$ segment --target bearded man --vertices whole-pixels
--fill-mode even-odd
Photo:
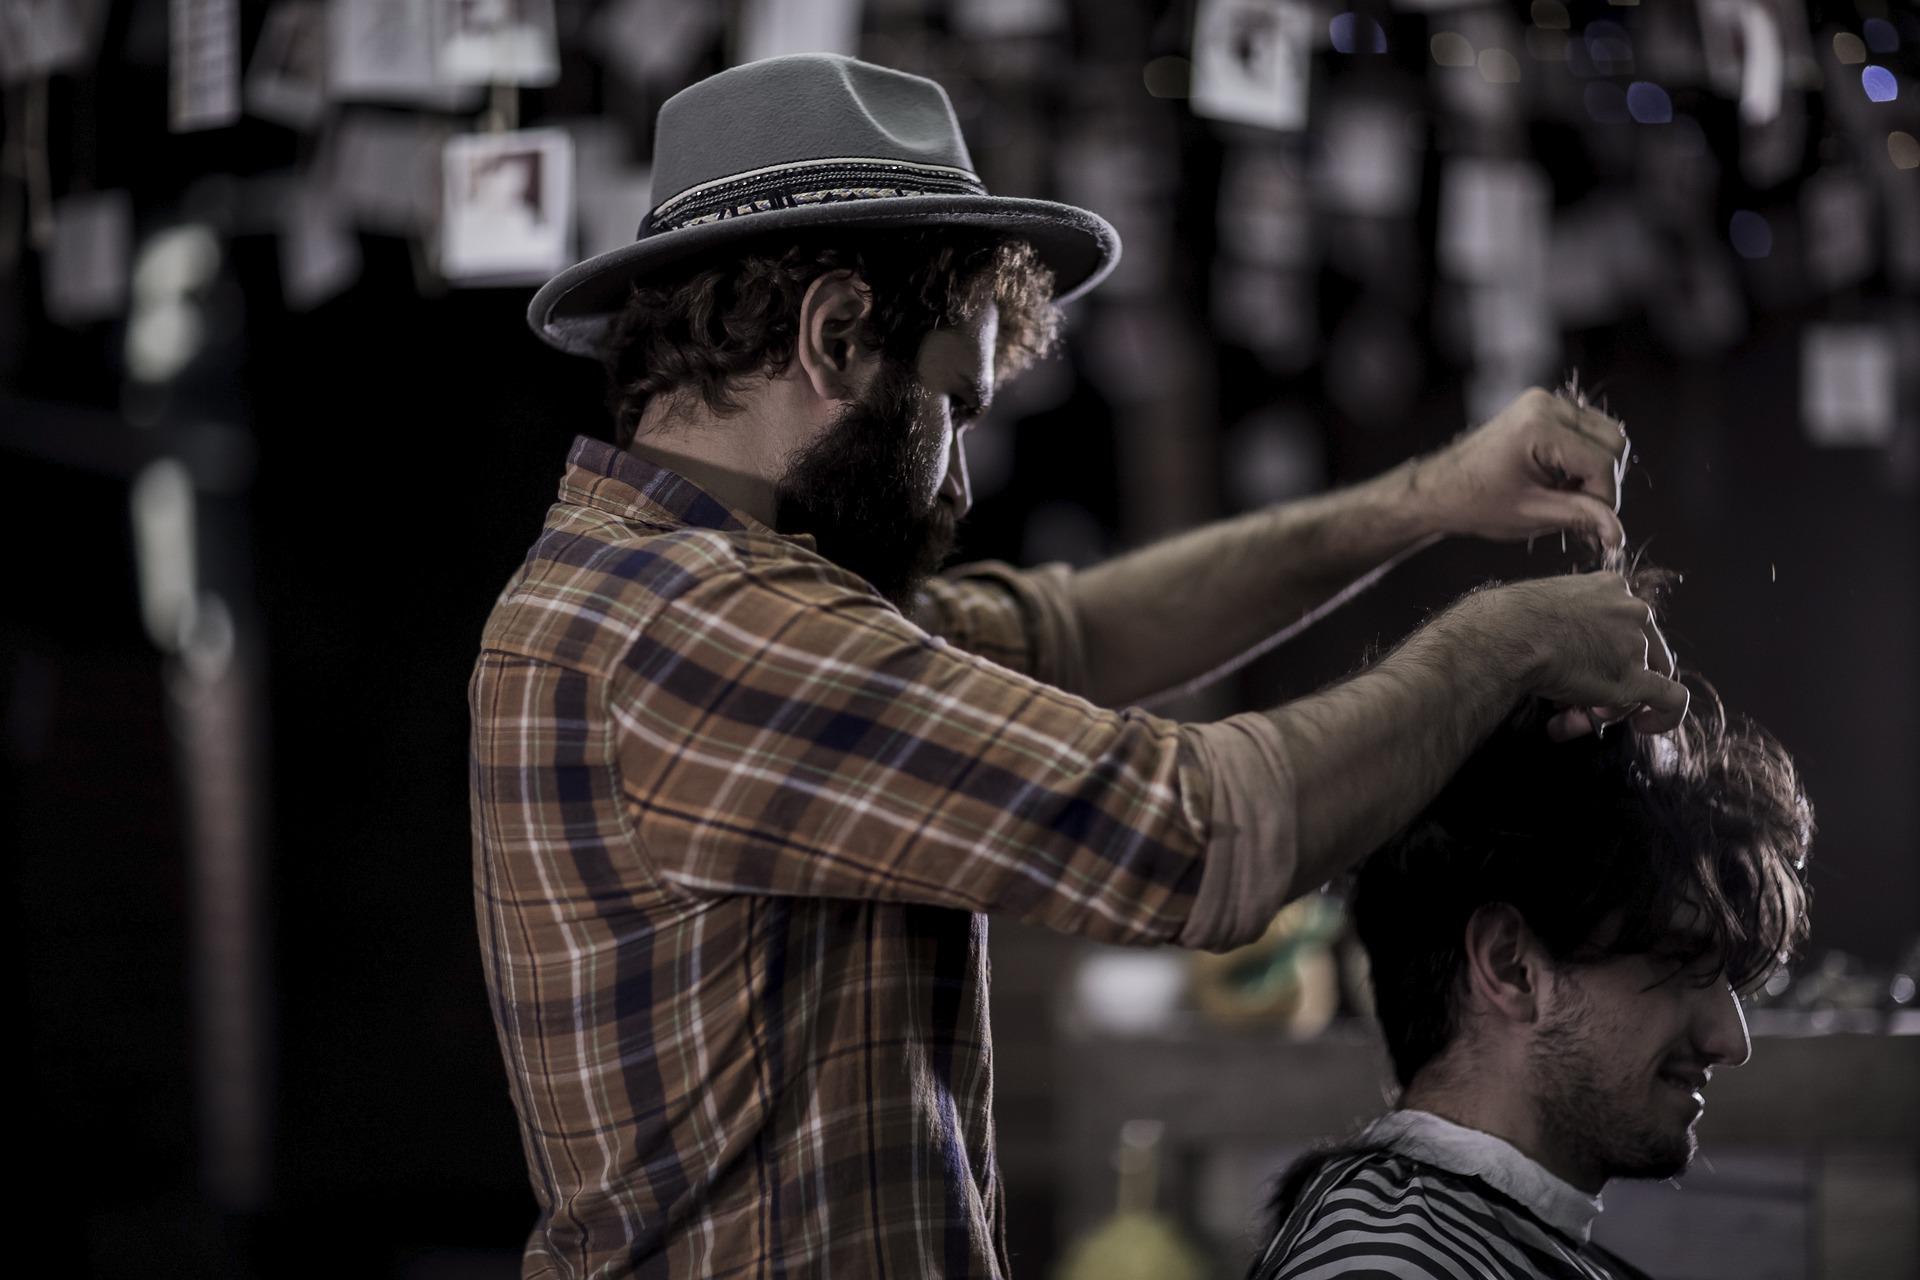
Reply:
[[[1615,573],[1568,576],[1483,590],[1449,608],[1368,672],[1299,702],[1203,724],[1174,723],[1128,705],[1220,668],[1419,544],[1448,532],[1512,538],[1569,528],[1613,548],[1626,439],[1618,422],[1539,391],[1445,449],[1352,488],[1203,528],[1085,571],[978,564],[933,577],[971,500],[961,441],[1000,385],[1056,344],[1061,304],[1095,286],[1120,252],[1110,225],[1084,209],[986,193],[938,84],[840,56],[800,55],[740,66],[684,90],[660,110],[653,196],[635,243],[567,270],[535,295],[530,322],[553,345],[605,363],[617,439],[576,441],[544,529],[490,615],[470,685],[475,893],[486,972],[540,1216],[525,1250],[525,1275],[1005,1276],[1004,1192],[995,1159],[985,917],[997,913],[1099,941],[1225,949],[1259,936],[1278,906],[1342,870],[1409,818],[1522,694],[1555,699],[1563,738],[1617,714],[1649,732],[1674,728],[1687,702],[1647,608]]]

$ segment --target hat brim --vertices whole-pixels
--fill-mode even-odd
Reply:
[[[1119,237],[1111,225],[1093,212],[1056,202],[1016,198],[944,195],[891,197],[772,210],[657,234],[578,263],[549,280],[533,297],[528,313],[529,326],[547,343],[569,354],[598,358],[604,356],[614,322],[626,305],[629,286],[693,256],[774,233],[820,227],[873,228],[956,226],[983,228],[1027,240],[1055,276],[1055,302],[1064,303],[1089,291],[1110,273],[1120,256]]]

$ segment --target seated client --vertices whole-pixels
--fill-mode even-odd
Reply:
[[[1369,957],[1377,1012],[1402,1092],[1398,1106],[1351,1140],[1309,1154],[1280,1176],[1269,1236],[1252,1263],[1249,1280],[1368,1275],[1404,1277],[1635,1277],[1643,1274],[1589,1239],[1609,1178],[1671,1178],[1687,1168],[1712,1071],[1745,1062],[1751,1052],[1740,997],[1767,979],[1805,936],[1807,896],[1803,875],[1813,816],[1788,754],[1761,728],[1725,718],[1710,690],[1695,682],[1695,711],[1676,733],[1643,737],[1622,729],[1565,744],[1547,740],[1548,707],[1530,704],[1494,735],[1420,817],[1363,865],[1354,888],[1353,916]]]

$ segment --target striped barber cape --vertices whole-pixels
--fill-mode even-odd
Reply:
[[[1420,1111],[1397,1111],[1373,1123],[1353,1145],[1309,1157],[1303,1185],[1284,1207],[1249,1271],[1248,1280],[1312,1280],[1393,1277],[1400,1280],[1649,1280],[1644,1273],[1591,1241],[1589,1227],[1601,1208],[1599,1199],[1581,1193],[1502,1140]]]

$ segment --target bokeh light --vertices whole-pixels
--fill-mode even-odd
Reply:
[[[1627,108],[1635,121],[1644,124],[1668,124],[1672,118],[1672,105],[1669,96],[1663,88],[1650,82],[1640,81],[1631,84],[1626,91]]]
[[[169,299],[205,287],[218,272],[222,258],[221,244],[207,225],[196,223],[166,229],[155,234],[141,249],[133,269],[131,290],[138,301]]]
[[[1461,34],[1451,31],[1442,31],[1434,34],[1430,39],[1430,52],[1435,63],[1442,66],[1455,67],[1471,67],[1475,65],[1475,54],[1472,44]]]
[[[1569,26],[1569,16],[1565,5],[1558,0],[1533,0],[1530,11],[1532,23],[1537,27],[1550,30],[1566,30]]]
[[[1586,27],[1584,39],[1585,48],[1597,74],[1624,74],[1633,71],[1634,59],[1631,42],[1625,30],[1620,24],[1605,20],[1596,20]]]
[[[1920,168],[1920,141],[1906,131],[1893,131],[1888,135],[1887,144],[1890,159],[1897,168],[1905,170]]]
[[[1862,72],[1862,85],[1869,99],[1875,102],[1887,102],[1895,100],[1898,94],[1897,79],[1891,71],[1884,67],[1876,65],[1867,65]]]
[[[1832,42],[1835,56],[1842,64],[1855,65],[1865,62],[1866,48],[1860,37],[1851,32],[1842,31],[1835,34]]]
[[[1730,221],[1729,238],[1736,252],[1744,258],[1752,260],[1765,258],[1770,254],[1772,247],[1772,234],[1770,225],[1764,216],[1752,210],[1739,210],[1734,213]]]
[[[1863,34],[1867,48],[1877,53],[1887,53],[1896,51],[1900,46],[1900,38],[1892,23],[1883,18],[1868,18],[1863,25]]]
[[[1479,72],[1483,78],[1492,83],[1517,83],[1520,78],[1519,64],[1511,53],[1502,48],[1488,48],[1480,52],[1477,60]]]
[[[1329,33],[1332,45],[1336,51],[1349,54],[1359,52],[1384,53],[1388,48],[1385,32],[1374,19],[1350,12],[1344,12],[1334,16],[1329,23]]]
[[[1189,59],[1176,55],[1167,55],[1151,59],[1143,68],[1143,79],[1146,90],[1153,97],[1163,99],[1183,99],[1189,96],[1192,68]]]
[[[136,379],[152,383],[165,382],[176,376],[200,351],[204,343],[204,322],[199,308],[184,299],[172,298],[139,308],[129,319],[126,341],[127,370]]]

